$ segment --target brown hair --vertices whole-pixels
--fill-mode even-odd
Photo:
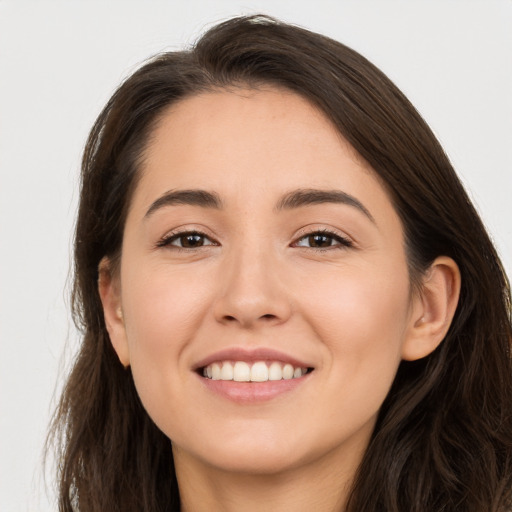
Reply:
[[[155,426],[141,405],[129,370],[122,369],[106,332],[97,286],[99,261],[105,256],[119,257],[127,208],[137,179],[137,170],[153,127],[167,105],[203,91],[241,84],[250,86],[275,85],[294,91],[319,107],[375,172],[386,189],[403,223],[413,284],[437,256],[446,255],[457,261],[463,279],[460,300],[451,328],[441,346],[429,356],[416,362],[402,362],[392,387],[380,411],[375,430],[352,487],[347,509],[354,512],[443,512],[503,511],[512,505],[512,371],[510,350],[512,337],[510,289],[503,268],[482,223],[437,140],[419,114],[399,90],[382,72],[353,50],[326,37],[261,16],[234,18],[212,28],[188,51],[163,53],[150,60],[120,86],[99,116],[91,132],[83,158],[81,194],[75,241],[75,280],[72,300],[75,319],[83,334],[83,341],[52,425],[60,460],[60,511],[157,511],[179,510],[179,493],[173,466],[170,440]]]

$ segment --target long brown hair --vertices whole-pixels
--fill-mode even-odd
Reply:
[[[380,411],[375,430],[352,487],[347,509],[354,512],[450,512],[503,511],[512,506],[512,427],[511,302],[508,281],[498,257],[482,223],[440,145],[425,122],[396,86],[379,70],[358,53],[329,38],[261,16],[235,18],[209,29],[189,51],[163,53],[150,60],[120,86],[99,116],[89,136],[83,159],[80,203],[75,238],[73,313],[84,338],[56,413],[52,433],[59,452],[60,511],[140,511],[151,512],[179,510],[179,492],[174,471],[170,441],[151,421],[138,398],[130,371],[121,366],[108,338],[97,288],[99,261],[104,257],[119,258],[127,208],[137,182],[138,168],[152,129],[167,105],[199,92],[241,84],[245,86],[274,85],[294,91],[318,106],[373,169],[388,193],[403,223],[411,278],[413,285],[438,255],[451,256],[459,266],[462,279],[461,298],[451,327],[441,346],[429,356],[416,362],[402,362],[392,387]]]

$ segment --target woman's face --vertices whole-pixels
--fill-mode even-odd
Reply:
[[[269,473],[329,459],[356,465],[369,440],[377,414],[393,380],[412,327],[411,296],[401,223],[388,197],[370,169],[318,110],[298,95],[277,89],[243,90],[203,93],[175,104],[162,117],[150,141],[126,221],[119,278],[113,292],[120,301],[119,325],[108,330],[122,362],[130,365],[139,395],[151,418],[173,442],[175,457],[226,470]]]

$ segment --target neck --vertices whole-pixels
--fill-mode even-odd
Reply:
[[[179,486],[182,512],[200,512],[206,510],[213,512],[254,512],[264,510],[279,512],[294,510],[298,512],[315,510],[317,512],[341,512],[345,510],[345,505],[356,468],[361,459],[347,461],[340,465],[338,456],[335,461],[323,459],[297,468],[275,473],[241,473],[223,470],[209,466],[178,449],[174,449],[175,466]]]

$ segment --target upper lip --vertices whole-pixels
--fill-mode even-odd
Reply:
[[[277,361],[290,364],[295,367],[309,368],[313,366],[297,358],[275,349],[262,347],[256,347],[252,348],[244,347],[233,347],[218,351],[207,356],[195,364],[193,368],[195,370],[205,367],[215,362],[224,361],[243,361],[249,363],[260,361]]]

